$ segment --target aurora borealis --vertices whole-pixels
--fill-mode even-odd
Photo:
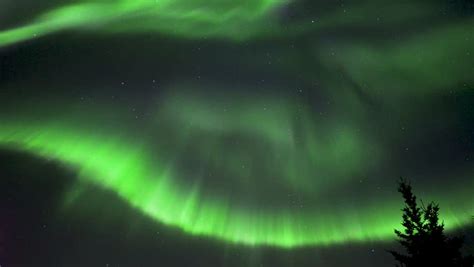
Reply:
[[[72,3],[58,6],[39,14],[36,19],[25,25],[7,30],[0,34],[0,44],[5,45],[34,38],[64,30],[79,29],[93,29],[116,32],[145,32],[149,31],[166,32],[178,35],[189,36],[199,35],[238,36],[242,38],[246,35],[251,35],[248,27],[255,28],[259,24],[265,22],[263,18],[271,11],[285,2],[277,0],[248,0],[236,2],[232,1],[213,1],[191,0],[179,1],[161,0],[157,1],[143,0],[122,0],[112,1],[102,0],[87,1],[71,1]],[[255,29],[251,31],[259,31]]]
[[[439,202],[447,230],[466,232],[471,236],[474,211],[474,54],[474,22],[472,1],[413,1],[404,4],[387,1],[297,1],[263,0],[227,1],[178,0],[81,0],[33,2],[6,0],[0,3],[0,147],[9,153],[25,153],[36,160],[47,160],[74,174],[74,184],[62,190],[56,213],[73,221],[83,215],[72,207],[79,205],[98,218],[122,212],[113,208],[102,214],[92,207],[100,204],[82,197],[92,193],[98,198],[106,192],[118,197],[105,206],[113,207],[118,200],[132,210],[135,217],[143,216],[163,231],[178,231],[186,238],[199,238],[201,244],[216,242],[255,251],[270,249],[287,253],[298,263],[297,251],[308,248],[329,250],[349,246],[381,246],[394,239],[393,229],[400,227],[402,202],[395,189],[398,177],[409,177],[422,200]],[[314,262],[331,266],[345,266],[320,256]],[[263,265],[268,261],[264,258],[244,265]],[[374,262],[364,259],[366,266],[379,266]],[[84,228],[95,229],[95,222],[89,222]],[[231,260],[223,265],[239,266]],[[180,265],[171,261],[166,265]]]

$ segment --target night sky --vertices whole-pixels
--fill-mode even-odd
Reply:
[[[383,0],[328,1],[324,0],[111,0],[0,0],[0,266],[389,266],[394,266],[394,259],[385,251],[398,248],[393,230],[400,227],[402,200],[396,189],[400,177],[408,178],[425,204],[435,200],[441,207],[441,216],[449,233],[466,235],[465,252],[474,253],[474,2],[470,0],[425,0],[402,2]]]

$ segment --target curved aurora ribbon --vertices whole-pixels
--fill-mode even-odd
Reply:
[[[143,143],[118,137],[113,138],[109,133],[96,130],[79,130],[63,124],[47,123],[38,124],[30,123],[8,122],[0,124],[0,144],[39,155],[43,157],[58,160],[77,168],[82,179],[114,191],[131,205],[155,220],[168,225],[176,226],[193,235],[205,235],[231,242],[252,245],[268,245],[288,248],[305,245],[327,245],[352,241],[383,240],[391,238],[394,228],[399,225],[399,201],[384,201],[360,210],[350,209],[350,203],[344,213],[305,213],[292,210],[271,210],[242,208],[225,199],[201,194],[199,184],[180,186],[173,179],[173,171],[155,162],[153,156]],[[444,217],[447,228],[454,228],[469,222],[469,210],[462,214],[449,213]],[[464,196],[469,196],[469,191]]]
[[[286,2],[282,0],[254,0],[228,1],[178,0],[117,0],[113,1],[103,0],[92,1],[84,0],[74,4],[59,6],[41,14],[32,22],[23,26],[0,31],[0,47],[39,37],[64,30],[87,29],[99,29],[103,31],[116,32],[164,32],[174,35],[193,37],[200,36],[223,36],[233,39],[242,39],[253,35],[274,22],[266,21],[266,16],[272,10]]]
[[[190,234],[209,236],[230,242],[251,245],[269,245],[289,248],[306,245],[329,245],[354,241],[385,240],[392,238],[394,228],[399,227],[401,202],[399,198],[379,200],[361,207],[349,202],[335,208],[334,212],[323,210],[274,209],[266,207],[246,207],[225,196],[208,194],[198,178],[185,183],[180,182],[181,174],[157,157],[156,153],[168,153],[154,150],[149,137],[144,140],[117,133],[123,130],[62,123],[69,120],[73,123],[79,121],[67,118],[60,123],[0,118],[0,144],[62,162],[76,168],[83,180],[115,192],[129,204],[158,222],[177,227]],[[208,36],[241,39],[266,31],[274,21],[266,21],[266,14],[285,2],[277,0],[211,1],[195,0],[160,0],[156,1],[138,0],[100,1],[86,0],[55,8],[42,14],[26,26],[0,31],[0,47],[65,30],[99,29],[105,32],[156,32],[183,37],[199,37]],[[344,43],[335,56],[317,45],[314,52],[324,65],[332,66],[336,62],[341,62],[360,84],[369,81],[374,89],[386,88],[387,76],[393,80],[386,91],[395,94],[413,88],[413,81],[425,91],[437,86],[443,90],[459,81],[472,81],[470,60],[465,60],[466,53],[472,46],[472,20],[452,24],[438,32],[434,30],[406,40],[402,43],[367,46]],[[255,117],[255,108],[247,107],[238,110],[238,116],[216,117],[206,110],[201,114],[192,109],[184,114],[177,114],[171,120],[186,125],[191,113],[193,121],[213,132],[244,130],[244,134],[259,136],[264,140],[289,146],[293,145],[287,138],[280,119],[289,115],[284,109],[273,117]],[[345,171],[359,165],[359,153],[351,153],[367,148],[367,140],[361,140],[350,131],[342,131],[334,146],[326,145],[315,137],[303,158],[309,155],[328,169],[343,172],[331,182],[337,186],[351,178]],[[407,5],[399,5],[400,13],[392,7],[380,10],[380,2],[374,6],[372,1],[362,1],[368,5],[346,13],[341,11],[321,17],[315,24],[308,21],[312,29],[334,27],[354,23],[373,26],[374,16],[368,16],[366,7],[383,18],[385,23],[399,23],[426,13],[432,16],[436,6],[426,9],[424,5],[414,6],[407,12]],[[452,229],[466,224],[474,211],[473,191],[474,185],[472,181],[454,193],[428,197],[441,202],[442,212],[447,228]],[[451,198],[464,205],[453,208],[442,201]],[[454,58],[463,63],[450,68],[443,67]],[[310,181],[318,184],[316,192],[329,190],[324,183]],[[423,75],[410,79],[400,79],[421,70]],[[308,183],[304,181],[298,186],[298,190],[308,188]],[[296,170],[300,166],[294,159],[293,166]],[[411,55],[417,55],[418,59],[414,64]],[[291,167],[285,175],[291,179]],[[367,157],[363,154],[362,162],[367,163]],[[284,127],[291,127],[293,120]],[[206,9],[199,8],[205,2]],[[170,108],[170,114],[178,113]],[[196,150],[205,154],[207,150]],[[187,108],[194,103],[186,103]]]
[[[15,23],[13,27],[9,25],[4,29],[0,27],[0,47],[7,46],[59,32],[79,30],[106,33],[146,33],[161,34],[186,38],[222,38],[236,41],[262,37],[281,36],[293,36],[310,31],[358,25],[372,29],[374,25],[374,14],[384,18],[383,23],[387,25],[402,25],[409,21],[415,22],[423,18],[434,18],[439,19],[439,10],[443,8],[442,2],[436,3],[428,3],[424,1],[405,3],[401,5],[395,4],[391,1],[371,0],[357,1],[353,3],[345,3],[342,9],[340,4],[321,3],[321,9],[309,17],[296,18],[295,21],[290,21],[286,14],[288,7],[294,1],[286,0],[220,0],[214,1],[192,0],[79,0],[72,3],[58,5],[42,11],[38,11],[36,16],[25,21]],[[0,10],[14,10],[15,0],[0,2]]]

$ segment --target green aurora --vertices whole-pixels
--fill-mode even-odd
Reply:
[[[58,161],[77,169],[81,180],[112,190],[134,207],[161,223],[178,227],[193,235],[205,235],[231,242],[252,245],[268,245],[288,248],[306,245],[330,245],[347,242],[391,239],[393,230],[399,223],[399,202],[398,198],[356,204],[350,201],[334,207],[311,203],[308,207],[276,206],[241,202],[243,194],[256,184],[256,176],[259,184],[282,184],[286,191],[315,197],[353,182],[353,174],[381,163],[381,146],[376,144],[377,139],[364,136],[346,123],[344,128],[310,119],[308,111],[304,111],[304,128],[294,122],[295,103],[276,99],[272,102],[267,98],[263,109],[257,98],[246,95],[247,102],[238,94],[225,100],[218,96],[201,96],[188,92],[182,94],[170,93],[158,104],[159,108],[149,127],[138,134],[126,129],[100,126],[100,120],[75,112],[53,119],[38,118],[31,121],[18,115],[15,120],[4,119],[0,129],[0,144]],[[467,223],[474,208],[471,195],[473,186],[464,184],[464,192],[432,193],[427,197],[440,200],[445,206],[443,217],[448,228],[452,229]],[[227,192],[208,190],[205,179],[207,172],[215,172],[219,179],[231,184],[233,188]],[[199,167],[187,173],[179,171],[192,162]],[[242,142],[233,145],[228,142],[229,133]],[[303,142],[298,146],[292,136],[302,134]],[[217,112],[223,105],[231,108],[233,112]],[[108,113],[113,108],[109,107],[101,113]],[[268,196],[274,200],[279,196]]]
[[[392,240],[394,228],[399,227],[401,202],[396,192],[386,195],[370,191],[364,200],[346,193],[369,176],[382,176],[376,179],[392,181],[398,174],[396,165],[402,156],[394,152],[393,143],[417,143],[436,135],[435,130],[452,130],[457,122],[471,125],[449,108],[423,109],[426,99],[435,103],[452,91],[471,92],[474,79],[474,34],[472,17],[437,19],[443,1],[419,1],[404,5],[393,4],[389,1],[356,1],[339,9],[324,8],[314,16],[300,16],[284,24],[279,16],[297,2],[274,0],[214,1],[192,0],[134,0],[106,1],[78,0],[51,6],[30,17],[0,30],[0,47],[13,47],[21,42],[62,32],[76,32],[111,36],[153,34],[192,40],[206,38],[238,45],[247,42],[274,41],[281,61],[270,66],[276,76],[297,77],[309,84],[318,76],[321,81],[317,89],[336,100],[335,104],[317,114],[312,103],[290,94],[278,94],[276,87],[258,95],[244,82],[231,89],[228,84],[216,82],[206,86],[174,81],[166,84],[167,93],[159,95],[149,111],[151,115],[140,125],[125,115],[120,105],[73,109],[66,98],[51,104],[44,99],[35,106],[15,106],[14,112],[0,113],[0,145],[57,161],[78,171],[80,180],[113,191],[133,207],[160,223],[179,228],[192,235],[207,236],[228,242],[256,246],[264,245],[288,248],[303,246],[328,246],[342,243]],[[414,173],[427,180],[432,176],[438,189],[428,188],[422,195],[423,199],[439,201],[447,228],[454,229],[468,224],[474,210],[474,168],[460,164],[445,178],[446,173]],[[259,72],[263,67],[254,54],[245,52],[231,60],[236,68]],[[397,29],[411,27],[414,21],[425,21],[416,31],[395,35],[380,33],[384,38],[370,38],[359,34],[365,30]],[[413,136],[401,136],[396,120],[404,121],[403,127],[419,129]],[[299,41],[306,34],[305,44],[294,50],[288,49],[286,38]],[[348,35],[337,35],[334,41],[327,37],[329,31],[343,32]],[[42,115],[42,110],[54,109],[54,116]],[[418,157],[429,158],[429,151],[423,151]],[[9,1],[0,3],[0,9],[8,8]],[[416,185],[432,185],[429,180]],[[293,194],[304,198],[293,201]],[[352,89],[356,83],[361,92]],[[69,196],[74,199],[74,189]]]
[[[68,5],[59,6],[39,15],[33,23],[0,32],[0,46],[3,46],[61,31],[79,29],[93,29],[117,32],[146,32],[150,31],[163,32],[179,35],[202,36],[206,35],[213,36],[225,36],[237,38],[244,38],[260,31],[258,25],[265,24],[264,17],[272,10],[283,3],[281,0],[266,0],[222,1],[182,0],[178,1],[172,0],[124,0],[110,1],[106,0],[96,1],[86,0],[72,3]]]
[[[340,9],[329,9],[323,3],[314,16],[299,18],[287,25],[282,25],[278,15],[299,1],[279,0],[248,0],[236,1],[171,0],[69,0],[69,4],[63,3],[36,12],[29,20],[23,19],[15,19],[14,27],[10,26],[0,31],[0,47],[5,46],[59,32],[74,30],[115,34],[133,34],[154,33],[194,39],[205,38],[220,38],[238,41],[268,37],[278,38],[299,35],[310,32],[319,32],[334,28],[343,27],[349,24],[361,27],[392,27],[418,20],[428,20],[436,17],[436,11],[445,7],[442,1],[437,2],[417,1],[404,5],[398,5],[388,1],[377,1],[369,0],[349,2]],[[15,2],[6,1],[0,4],[0,9],[7,10],[15,6]],[[382,22],[377,21],[377,25],[373,25],[374,19],[384,17]],[[9,14],[3,14],[6,18]]]

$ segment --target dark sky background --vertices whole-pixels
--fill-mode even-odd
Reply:
[[[398,177],[407,177],[423,200],[438,202],[449,233],[466,235],[465,253],[474,253],[474,86],[474,3],[470,1],[412,1],[405,3],[369,0],[339,1],[225,1],[179,0],[175,1],[89,0],[52,1],[4,0],[0,5],[0,266],[395,266],[387,250],[399,248],[392,230],[400,225],[402,201],[396,190]]]

